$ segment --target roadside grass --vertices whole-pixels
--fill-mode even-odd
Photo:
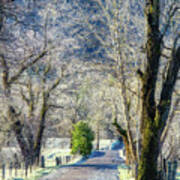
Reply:
[[[132,172],[130,167],[125,164],[125,158],[126,158],[124,153],[122,148],[120,151],[119,149],[119,156],[124,159],[124,162],[119,165],[118,167],[119,175],[119,179],[122,180],[135,180],[132,175]]]
[[[130,167],[127,166],[123,163],[118,166],[119,175],[119,179],[122,180],[135,180],[132,175],[132,171],[131,171]]]
[[[124,164],[122,164],[118,166],[119,175],[119,179],[122,180],[134,180],[136,179],[132,176],[132,172],[130,168]],[[177,171],[176,176],[176,180],[180,180],[180,168],[178,168]]]
[[[180,168],[178,168],[178,171],[176,175],[176,180],[180,180]]]
[[[71,155],[71,150],[69,149],[60,149],[56,148],[52,150],[52,148],[48,149],[46,149],[42,151],[42,155],[45,157],[45,168],[41,168],[39,167],[34,170],[32,174],[23,180],[36,180],[43,176],[47,175],[51,173],[59,168],[63,165],[72,163],[76,162],[78,157],[71,159],[71,161],[67,163],[66,162],[65,157]],[[56,166],[55,158],[57,157],[61,157],[62,161],[62,165]]]
[[[62,161],[62,165],[66,165],[66,161],[65,156],[67,156],[71,155],[71,150],[69,149],[51,148],[44,148],[46,149],[42,149],[41,157],[43,155],[45,158],[45,168],[41,168],[40,166],[34,166],[32,167],[32,171],[28,170],[28,174],[27,178],[25,175],[25,171],[24,167],[20,167],[22,168],[17,170],[17,174],[15,177],[15,169],[12,169],[10,173],[9,169],[9,161],[7,162],[5,172],[5,179],[3,180],[36,180],[43,176],[51,173],[61,167],[61,165],[57,166],[56,165],[55,157],[61,157]],[[100,142],[100,147],[103,149],[107,149],[111,143],[112,140],[110,140],[102,139]],[[68,164],[71,164],[77,162],[81,159],[81,156],[80,156],[76,155],[78,156],[73,156]],[[7,155],[8,156],[17,152],[17,148],[11,148],[11,151],[9,152],[9,147],[5,150],[8,151],[9,153]],[[2,179],[2,170],[0,167],[0,180]],[[94,140],[94,146],[95,148],[96,143]],[[55,140],[51,142],[54,143]]]
[[[69,163],[67,163],[65,162],[65,158],[62,158],[62,165],[56,166],[55,161],[55,157],[63,157],[71,155],[71,151],[70,149],[62,150],[61,148],[61,152],[59,149],[53,149],[53,151],[52,153],[52,149],[46,149],[45,152],[42,152],[42,155],[44,155],[46,160],[45,167],[46,168],[39,168],[41,167],[36,168],[30,176],[27,177],[29,178],[25,178],[22,180],[38,180],[40,178],[53,172],[60,168],[62,166],[70,164],[78,163],[82,163],[84,160],[81,155],[71,156],[73,157]],[[94,156],[96,154],[94,151],[90,157]]]
[[[66,162],[66,156],[70,156],[71,154],[71,150],[69,149],[47,148],[49,149],[42,149],[41,157],[42,156],[44,156],[45,160],[45,168],[41,168],[40,166],[33,166],[31,172],[29,168],[28,172],[28,176],[26,178],[25,174],[25,170],[24,168],[20,169],[17,170],[17,174],[15,177],[15,171],[13,168],[12,175],[10,174],[8,166],[5,172],[6,174],[6,178],[3,180],[36,180],[43,176],[53,172],[63,165],[73,163],[80,159],[80,157],[75,156],[71,156],[71,160],[67,163]],[[61,157],[62,163],[62,165],[56,166],[56,163],[55,158],[57,157]],[[2,170],[0,173],[0,177],[2,177]]]

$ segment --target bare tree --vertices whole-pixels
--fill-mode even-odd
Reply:
[[[2,72],[1,76],[2,92],[2,99],[5,106],[4,117],[7,121],[6,120],[6,124],[10,124],[10,130],[14,132],[16,138],[20,148],[25,161],[32,163],[39,158],[41,147],[43,134],[45,127],[45,119],[47,112],[48,108],[54,106],[47,103],[51,92],[58,86],[60,81],[62,77],[61,75],[55,79],[53,83],[50,83],[51,86],[42,88],[41,97],[41,106],[39,112],[39,119],[38,132],[35,138],[28,124],[24,124],[20,116],[21,115],[18,111],[19,108],[15,102],[14,99],[16,96],[14,88],[19,86],[19,81],[26,81],[28,78],[27,72],[34,66],[38,67],[38,63],[45,58],[48,59],[52,50],[55,51],[54,46],[50,42],[49,38],[49,34],[47,34],[48,22],[48,17],[46,14],[43,22],[38,22],[41,24],[36,24],[37,27],[41,27],[42,32],[37,30],[29,30],[33,27],[24,21],[30,10],[25,6],[21,6],[20,4],[12,3],[4,3],[0,6],[2,11],[1,16],[4,21],[1,23],[4,27],[1,30],[1,37],[3,37],[7,34],[8,36],[6,40],[2,38],[0,48],[0,60]],[[28,87],[29,97],[21,91],[22,98],[26,101],[29,109],[28,117],[31,117],[35,108],[36,103],[37,103],[33,95],[32,84],[29,82]],[[51,68],[49,67],[44,70],[42,81],[45,85],[47,79],[44,78]],[[26,137],[23,132],[24,126],[26,126]],[[13,20],[9,23],[7,20],[9,19]],[[30,45],[29,43],[33,43]],[[62,68],[62,72],[64,71]],[[12,8],[17,7],[14,9]]]
[[[50,102],[50,98],[51,92],[52,91],[58,86],[60,82],[63,78],[65,69],[62,66],[61,72],[61,76],[57,76],[53,82],[54,83],[50,83],[47,76],[48,73],[52,73],[52,69],[49,63],[45,68],[44,68],[43,72],[40,73],[43,75],[38,75],[37,78],[39,78],[41,83],[39,83],[38,86],[36,81],[36,87],[34,90],[32,83],[32,79],[30,79],[28,84],[23,83],[26,87],[26,89],[28,89],[23,91],[21,88],[21,94],[22,98],[25,102],[28,108],[28,111],[26,123],[23,127],[25,126],[25,130],[24,131],[26,136],[25,137],[28,141],[27,145],[30,149],[29,159],[33,162],[32,163],[36,161],[38,164],[41,149],[43,136],[46,125],[47,114],[48,110],[52,110],[52,108],[61,108],[63,107],[59,105],[54,103],[53,104]],[[33,131],[33,127],[29,126],[33,124],[36,131]],[[34,125],[33,119],[35,119],[36,123]],[[37,72],[39,68],[37,66],[36,70]],[[37,90],[38,87],[38,92]],[[26,94],[24,93],[27,92]]]
[[[95,29],[95,27],[88,17],[85,18],[89,28],[105,49],[108,54],[115,62],[111,67],[113,71],[113,75],[119,85],[121,92],[124,109],[124,118],[126,122],[126,127],[122,128],[116,117],[114,124],[122,137],[126,145],[126,149],[129,153],[130,159],[138,165],[138,173],[136,177],[138,180],[157,179],[157,169],[158,157],[161,150],[159,145],[161,144],[160,140],[168,120],[170,110],[175,105],[172,101],[173,94],[179,71],[179,59],[180,55],[179,40],[178,27],[171,24],[171,20],[177,18],[177,13],[179,9],[177,1],[169,1],[165,2],[158,0],[151,0],[141,1],[142,5],[136,1],[122,1],[118,2],[115,0],[113,2],[109,1],[102,1],[98,0],[94,3],[99,4],[100,12],[104,12],[105,16],[98,15],[102,18],[102,22],[107,21],[109,33],[105,38]],[[136,140],[132,130],[132,123],[134,118],[131,116],[132,100],[133,96],[138,96],[140,100],[139,107],[143,106],[139,114],[140,138]],[[135,43],[135,44],[129,42],[130,33],[129,32],[129,27],[139,22],[147,27],[144,31],[140,32],[142,38],[143,37],[141,46],[144,47],[143,42],[145,40],[145,48],[142,48]],[[141,91],[135,90],[134,92],[129,86],[128,77],[139,75]],[[139,17],[139,20],[135,20],[130,11],[133,4],[138,6],[142,13]],[[145,59],[143,63],[139,62],[134,68],[130,68],[129,63],[135,62],[133,55],[138,58]],[[140,49],[142,49],[146,56],[137,56]],[[171,40],[171,48],[169,48],[164,44]],[[143,19],[143,8],[145,13],[146,23]],[[100,64],[101,68],[106,69],[105,65]],[[139,146],[135,146],[135,142],[139,141]],[[111,39],[110,43],[106,43],[108,38]],[[167,66],[162,63],[167,61]],[[169,54],[167,53],[166,49],[170,50]],[[138,48],[132,47],[136,44]],[[169,30],[170,36],[167,35]],[[171,36],[176,33],[175,37]],[[137,151],[137,147],[139,148],[139,152]],[[136,73],[131,73],[136,71]]]

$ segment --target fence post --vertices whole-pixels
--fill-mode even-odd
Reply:
[[[60,159],[61,158],[57,157],[55,159],[56,162],[56,166],[59,166],[60,164]]]
[[[32,162],[30,165],[30,173],[32,173]]]
[[[12,176],[13,163],[11,162],[10,161],[9,168],[9,175]]]
[[[172,164],[169,160],[168,165],[168,179],[166,180],[171,180],[171,173],[172,175],[171,171],[173,171],[171,169],[172,165],[171,167]]]
[[[5,164],[2,164],[2,179],[5,179]]]
[[[66,165],[68,162],[68,158],[69,157],[65,156]]]
[[[26,159],[25,164],[25,175],[27,178],[28,174],[28,161]]]
[[[164,158],[162,162],[162,168],[163,174],[163,178],[166,179],[167,175],[167,170],[166,163],[166,159]]]
[[[65,156],[66,161],[66,165],[68,162],[68,156]]]
[[[45,168],[45,160],[44,156],[41,156],[41,168]]]
[[[16,177],[18,175],[17,168],[18,170],[18,166],[16,162],[14,163],[15,175]]]
[[[15,172],[15,176],[19,175],[18,174],[19,162],[17,154],[15,152],[14,157],[14,164]]]
[[[67,159],[68,164],[70,162],[70,158],[71,158],[68,154]]]
[[[176,176],[177,165],[177,161],[174,161],[172,167],[172,180],[175,180]]]

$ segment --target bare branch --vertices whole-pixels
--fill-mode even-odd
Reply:
[[[64,77],[64,73],[67,67],[65,66],[67,65],[63,65],[61,68],[61,76],[58,78],[56,80],[53,84],[47,91],[48,94],[58,86],[60,82],[63,78]]]
[[[180,33],[176,38],[174,42],[174,46],[172,52],[172,59],[169,64],[169,68],[168,69],[166,78],[164,82],[163,81],[163,86],[162,88],[160,104],[158,105],[160,105],[165,101],[169,99],[169,98],[172,94],[173,89],[177,79],[178,73],[180,66],[179,55],[180,57],[180,47],[176,48],[177,42],[180,37]]]
[[[168,56],[167,55],[162,53],[161,56],[167,59],[168,59],[172,58]]]
[[[168,14],[168,18],[166,24],[165,24],[163,32],[161,34],[161,38],[162,40],[165,35],[167,31],[170,26],[171,19],[173,18],[175,14],[180,8],[180,7],[174,6],[176,5],[175,1],[174,3],[172,3],[170,8],[169,9]]]
[[[176,108],[174,108],[171,113],[168,119],[168,121],[166,126],[161,137],[161,144],[160,142],[161,147],[162,147],[164,143],[166,138],[169,131],[170,126],[172,122],[176,112]],[[174,107],[177,107],[180,102],[180,98],[179,100],[178,98],[174,104]]]
[[[48,104],[49,109],[50,108],[63,109],[64,109],[64,106],[57,105],[53,104]]]
[[[27,105],[29,105],[30,101],[25,95],[23,92],[22,88],[21,87],[21,91],[20,91],[22,99],[26,102]]]
[[[116,129],[119,133],[120,135],[126,137],[127,139],[127,134],[126,130],[125,130],[118,124],[116,120],[113,122],[113,124],[116,128]]]
[[[62,77],[58,77],[60,78],[57,78],[53,85],[47,90],[48,93],[55,89],[59,84],[62,79]]]
[[[33,65],[37,62],[43,57],[47,54],[47,50],[46,50],[41,53],[33,60],[29,63],[25,64],[23,64],[17,73],[18,74],[16,74],[9,79],[9,82],[10,84],[17,80],[20,76],[25,70]]]
[[[7,89],[8,85],[9,70],[9,69],[6,62],[4,55],[1,55],[0,59],[1,63],[1,65],[3,69],[2,77],[3,83],[4,88]]]
[[[165,119],[166,119],[169,117],[167,116],[170,110],[170,108],[172,97],[173,92],[175,84],[177,80],[178,74],[180,67],[180,63],[179,59],[180,55],[180,47],[176,48],[177,42],[180,37],[180,33],[176,38],[174,42],[174,46],[172,52],[172,59],[169,64],[165,81],[163,82],[162,89],[160,97],[159,105],[158,106],[158,110],[160,114],[161,118],[158,124],[160,124],[157,126],[160,126],[161,130],[162,133],[166,125],[166,123]]]
[[[164,41],[162,41],[162,47],[167,50],[170,51],[172,51],[172,48],[169,47],[164,44]]]

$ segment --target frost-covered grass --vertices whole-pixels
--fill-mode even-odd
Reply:
[[[127,166],[125,164],[125,160],[126,158],[123,152],[123,149],[119,150],[119,156],[124,159],[124,163],[120,164],[118,167],[119,175],[119,179],[122,180],[134,180],[134,178],[133,178],[131,169]]]
[[[56,165],[55,158],[57,157],[61,157],[62,161],[62,165],[65,165],[66,163],[65,157],[71,155],[70,153],[71,151],[70,149],[66,149],[50,148],[51,149],[46,149],[42,151],[42,155],[44,156],[46,161],[45,162],[45,168],[41,168],[39,167],[34,170],[32,174],[23,180],[36,180],[41,177],[45,175],[49,174],[58,169],[61,165],[57,166]],[[73,163],[79,160],[80,158],[80,156],[77,156],[72,159],[71,160],[68,164]]]
[[[131,169],[128,168],[125,164],[121,164],[118,168],[119,174],[119,179],[122,180],[135,180],[132,175],[132,173]]]
[[[119,176],[120,180],[134,180],[136,179],[132,177],[132,173],[130,169],[126,168],[126,166],[122,167],[124,166],[122,165],[118,167],[119,172]],[[177,171],[176,176],[176,180],[180,180],[180,168],[178,168]]]
[[[12,171],[12,175],[10,175],[9,169],[7,164],[6,168],[6,172],[5,170],[6,178],[3,180],[12,180],[16,178],[18,179],[29,180],[36,180],[42,176],[50,173],[59,168],[59,166],[56,166],[56,163],[55,158],[57,157],[61,157],[63,166],[65,163],[66,165],[66,161],[65,157],[71,155],[70,153],[70,149],[63,149],[53,148],[49,148],[47,149],[43,149],[41,155],[43,155],[45,158],[45,168],[40,168],[40,166],[37,167],[37,166],[32,167],[32,170],[31,174],[29,169],[28,172],[28,177],[25,177],[25,171],[23,168],[18,170],[17,176],[15,176],[15,170]],[[71,160],[69,163],[73,163],[73,162],[77,161],[77,158],[79,159],[79,157],[77,157],[72,159]],[[2,169],[0,169],[0,180],[2,176]]]
[[[180,180],[180,167],[178,167],[176,176],[176,180]]]
[[[46,149],[42,151],[42,154],[45,158],[45,168],[39,168],[41,167],[36,168],[30,176],[27,176],[29,177],[24,179],[27,180],[36,180],[41,177],[48,174],[52,173],[54,170],[58,169],[61,165],[60,166],[56,166],[55,158],[57,157],[61,157],[62,161],[62,165],[66,164],[66,162],[65,157],[71,155],[70,153],[70,149],[66,149],[50,148],[51,149]],[[70,159],[72,160],[68,163],[73,163],[76,159]]]
[[[64,149],[52,148],[54,149],[51,148],[47,149],[42,150],[41,156],[42,154],[45,158],[45,166],[47,167],[51,167],[56,165],[55,160],[56,157],[61,157],[62,159],[62,163],[65,164],[65,156],[67,156],[71,154],[71,150],[69,149]]]

